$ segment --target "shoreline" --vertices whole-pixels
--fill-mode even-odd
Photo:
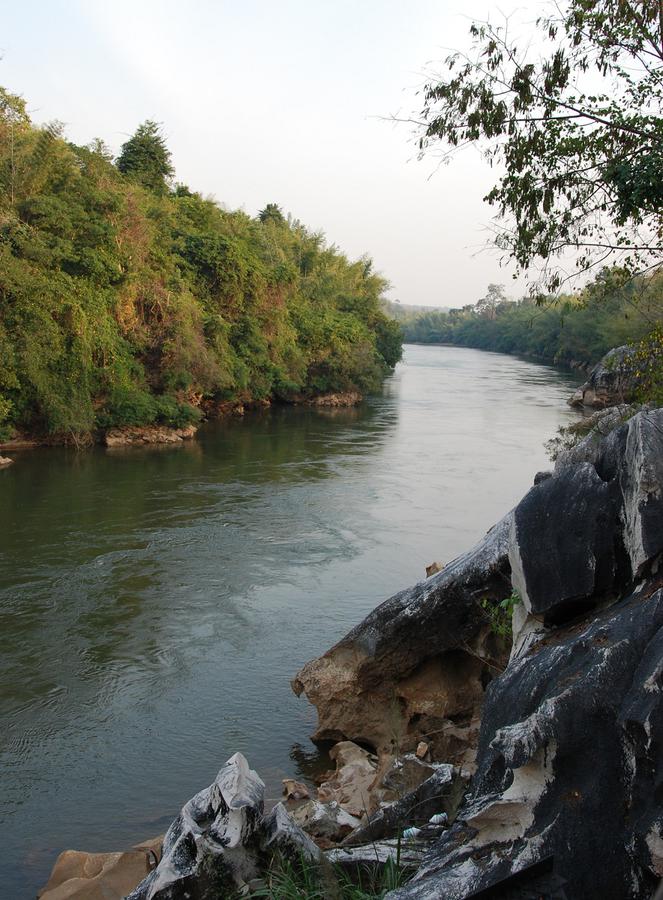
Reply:
[[[78,450],[88,449],[94,446],[103,446],[110,448],[136,446],[177,444],[194,439],[200,425],[210,421],[221,421],[231,418],[242,418],[248,413],[259,413],[274,407],[300,406],[321,409],[339,409],[359,406],[366,398],[357,391],[342,392],[333,392],[310,396],[301,396],[288,400],[240,400],[203,403],[201,407],[205,412],[200,423],[179,428],[160,424],[118,426],[104,431],[91,432],[79,435],[61,435],[39,436],[21,432],[17,437],[0,442],[0,459],[2,452],[13,452],[52,447],[72,447]],[[0,462],[0,467],[11,464],[12,459],[4,463]]]

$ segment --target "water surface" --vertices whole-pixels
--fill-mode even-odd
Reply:
[[[33,898],[61,849],[111,850],[162,832],[185,800],[210,782],[229,754],[242,750],[276,797],[284,775],[304,776],[317,761],[308,737],[314,726],[314,710],[292,694],[288,682],[303,662],[325,650],[380,601],[423,577],[426,563],[449,560],[471,546],[529,487],[536,471],[549,465],[542,443],[574,416],[564,402],[578,381],[572,375],[507,356],[452,347],[408,346],[403,363],[380,395],[354,410],[279,409],[205,427],[196,441],[181,447],[79,452],[55,449],[24,452],[0,478],[0,897]]]

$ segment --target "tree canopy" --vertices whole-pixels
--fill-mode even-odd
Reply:
[[[135,179],[147,189],[159,193],[164,193],[174,173],[174,169],[171,162],[171,155],[161,131],[159,124],[151,120],[147,120],[139,126],[134,134],[122,147],[117,162],[117,166],[120,172]]]
[[[615,262],[630,275],[660,265],[663,192],[663,17],[659,0],[567,0],[520,37],[513,34],[513,22],[472,24],[470,52],[456,52],[447,59],[447,74],[430,80],[423,92],[424,104],[419,123],[419,142],[422,153],[442,144],[447,154],[467,144],[477,145],[496,168],[498,180],[485,199],[496,208],[499,221],[495,243],[524,270],[539,266],[545,288],[556,292],[568,276],[556,261],[574,254],[577,272]]]
[[[102,141],[84,148],[67,141],[56,124],[42,129],[31,124],[21,99],[0,90],[0,435],[5,438],[15,430],[79,440],[99,429],[126,424],[184,424],[200,417],[200,408],[231,402],[249,403],[271,398],[288,401],[326,391],[375,390],[400,356],[400,329],[382,312],[381,299],[387,283],[362,260],[351,260],[297,220],[253,217],[241,211],[231,212],[183,185],[169,188],[173,172],[169,150],[155,123],[147,121],[124,146],[116,166]]]

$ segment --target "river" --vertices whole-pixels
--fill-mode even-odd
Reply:
[[[578,382],[574,375],[509,356],[451,347],[407,346],[404,361],[379,395],[350,411],[281,408],[203,427],[196,441],[177,447],[81,452],[49,448],[16,454],[16,463],[0,473],[0,896],[13,900],[34,897],[61,849],[112,850],[163,832],[184,801],[210,782],[228,756],[242,750],[276,798],[284,776],[306,777],[321,763],[309,739],[316,712],[292,694],[288,681],[306,660],[323,652],[380,601],[421,578],[428,562],[449,560],[468,548],[527,491],[537,470],[550,466],[542,443],[575,416],[564,402]]]

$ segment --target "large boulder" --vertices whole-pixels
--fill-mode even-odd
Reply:
[[[635,363],[635,349],[625,345],[609,351],[591,371],[588,379],[574,394],[569,402],[573,406],[583,406],[597,408],[609,407],[631,400],[638,385],[637,367]]]
[[[264,785],[256,772],[250,769],[244,756],[238,753],[231,757],[210,786],[193,797],[184,807],[165,835],[162,858],[157,867],[128,896],[128,900],[215,900],[233,897],[266,870],[275,855],[290,857],[295,864],[304,859],[315,861],[320,858],[319,850],[307,835],[291,820],[282,804],[278,804],[268,816],[264,816]]]
[[[306,664],[293,681],[293,688],[298,695],[303,692],[318,709],[318,725],[313,740],[351,740],[370,746],[382,754],[398,755],[401,750],[412,750],[423,737],[429,744],[434,758],[470,766],[486,684],[502,669],[509,644],[495,632],[485,605],[496,605],[511,592],[508,546],[511,517],[507,516],[471,551],[446,565],[442,571],[387,600],[322,657]]]
[[[623,500],[622,516],[624,545],[629,557],[633,576],[640,577],[647,571],[651,563],[663,550],[663,409],[640,413],[632,418],[623,430],[623,456],[618,471],[619,484]]]
[[[575,625],[557,629],[522,658],[511,663],[504,674],[490,684],[482,722],[476,777],[455,824],[439,841],[408,886],[387,896],[392,900],[428,900],[435,897],[458,900],[497,883],[533,863],[553,858],[555,872],[566,880],[569,898],[637,898],[650,896],[663,873],[663,809],[660,802],[660,787],[663,783],[663,701],[663,592],[642,586],[631,596],[597,615],[581,628]]]
[[[615,536],[618,530],[619,492],[616,482],[604,482],[590,463],[583,463],[565,471],[563,476],[548,478],[532,488],[515,509],[512,523],[509,552],[513,585],[528,611],[546,624],[555,623],[597,604],[614,585],[617,567],[617,550]]]

